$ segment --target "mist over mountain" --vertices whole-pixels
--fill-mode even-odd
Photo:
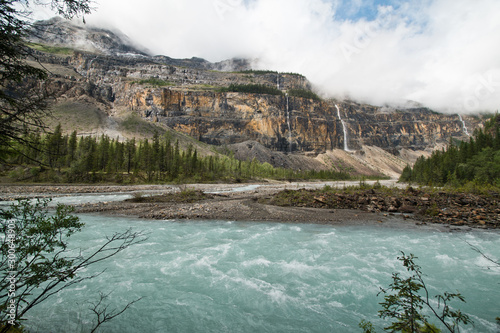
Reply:
[[[251,61],[246,59],[241,59],[235,58],[213,63],[201,58],[195,57],[183,59],[175,59],[165,55],[153,55],[152,52],[140,44],[133,41],[126,35],[116,28],[110,28],[106,29],[89,24],[85,24],[76,20],[71,21],[65,20],[59,17],[54,17],[47,20],[39,20],[34,23],[29,38],[29,42],[63,47],[105,55],[148,59],[162,63],[178,66],[184,66],[193,68],[217,70],[222,71],[247,70],[251,69]]]
[[[29,38],[30,42],[59,46],[77,49],[84,51],[101,53],[109,55],[128,55],[145,56],[151,52],[138,44],[136,44],[120,31],[116,29],[112,30],[99,28],[94,26],[86,25],[78,21],[68,21],[58,17],[54,17],[48,20],[44,20],[36,21],[32,26]]]
[[[440,114],[415,101],[407,101],[400,105],[375,106],[351,99],[331,99],[317,94],[318,90],[307,77],[299,73],[288,73],[269,70],[249,70],[255,63],[244,59],[231,59],[215,63],[195,57],[181,59],[148,54],[116,29],[95,28],[91,25],[78,25],[58,19],[36,23],[30,46],[34,49],[35,65],[42,64],[52,76],[45,86],[55,98],[54,115],[50,120],[54,127],[59,121],[67,132],[76,131],[83,136],[104,134],[114,137],[128,138],[135,137],[149,138],[155,132],[167,132],[178,138],[185,147],[195,143],[201,154],[211,154],[215,146],[231,150],[240,160],[255,159],[276,166],[297,169],[336,170],[365,175],[389,175],[395,178],[408,163],[412,163],[418,156],[427,154],[448,144],[449,140],[467,140],[469,133],[482,126],[483,118],[454,114]]]
[[[235,58],[252,59],[252,68],[304,74],[324,96],[351,99],[378,105],[400,105],[412,100],[439,111],[453,113],[471,113],[497,110],[500,103],[500,47],[498,43],[500,2],[493,0],[428,0],[424,1],[368,0],[353,1],[321,0],[212,0],[187,0],[175,3],[144,0],[139,7],[136,2],[125,0],[109,0],[98,3],[95,12],[86,18],[88,23],[108,27],[115,27],[156,54],[179,58],[199,57],[214,62]]]

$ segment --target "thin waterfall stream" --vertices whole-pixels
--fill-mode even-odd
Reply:
[[[462,127],[464,132],[467,136],[471,136],[470,135],[466,126],[465,122],[460,114],[458,114],[458,116],[462,124]]]
[[[339,108],[337,104],[335,104],[335,106],[337,110],[338,117],[340,120],[343,128],[344,146],[344,151],[350,151],[348,147],[348,138],[347,129],[345,121],[341,118],[341,116]]]
[[[290,119],[289,102],[289,97],[287,92],[286,97],[286,104],[287,120],[289,141],[289,151],[291,154],[292,150],[292,135]]]
[[[87,73],[87,77],[91,76],[90,75],[90,72],[93,62],[99,58],[97,57],[96,57],[92,59],[91,60],[88,65]]]

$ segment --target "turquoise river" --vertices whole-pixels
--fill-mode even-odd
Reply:
[[[383,295],[376,296],[381,288],[390,285],[392,272],[404,272],[397,258],[401,251],[416,255],[431,293],[461,292],[467,303],[451,303],[472,317],[475,326],[462,327],[462,332],[499,332],[500,327],[494,319],[500,315],[500,267],[493,265],[472,249],[468,243],[477,246],[492,258],[500,258],[500,233],[488,231],[446,232],[430,227],[423,228],[371,226],[330,226],[310,224],[260,223],[225,221],[159,221],[95,215],[81,215],[81,220],[86,224],[82,232],[72,236],[71,247],[88,250],[98,247],[106,236],[130,228],[148,233],[148,238],[144,243],[133,246],[82,275],[105,269],[104,273],[96,278],[71,287],[59,293],[31,312],[27,322],[30,332],[89,332],[93,319],[89,304],[97,300],[100,292],[108,294],[110,308],[118,308],[137,298],[143,298],[121,315],[103,326],[102,332],[361,332],[358,323],[363,319],[372,321],[379,332],[387,323],[376,316]]]

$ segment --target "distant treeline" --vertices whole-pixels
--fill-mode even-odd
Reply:
[[[304,77],[302,74],[289,72],[280,72],[269,70],[246,70],[242,71],[237,72],[239,73],[250,74],[263,75],[267,74],[286,75],[290,75],[295,76]]]
[[[287,91],[287,92],[289,96],[304,98],[311,99],[318,101],[322,99],[318,96],[318,95],[313,92],[309,90],[301,89],[291,89]]]
[[[8,174],[11,178],[21,181],[86,182],[100,182],[104,181],[121,183],[182,182],[203,182],[222,181],[235,182],[265,178],[289,180],[306,179],[350,180],[349,173],[330,171],[299,171],[273,167],[267,163],[261,163],[256,160],[248,161],[237,160],[231,155],[216,153],[212,155],[201,157],[191,144],[183,151],[176,140],[174,143],[169,135],[160,136],[156,133],[152,139],[129,139],[122,141],[103,135],[99,137],[78,137],[76,131],[67,136],[62,134],[61,127],[57,126],[54,132],[43,136],[38,133],[26,134],[25,140],[32,143],[28,145],[19,145],[10,153],[9,164],[17,166]]]
[[[476,130],[473,136],[467,142],[463,141],[457,144],[451,141],[446,150],[435,151],[429,158],[420,157],[416,162],[413,167],[407,166],[402,173],[400,180],[426,185],[444,186],[442,185],[461,186],[466,185],[470,183],[478,185],[492,185],[500,188],[500,115],[497,114],[486,123],[484,130],[480,129]]]
[[[224,87],[219,90],[222,92],[230,92],[253,93],[258,94],[279,95],[283,95],[283,92],[277,88],[260,84],[248,84],[242,85],[236,84],[232,84],[227,87]]]
[[[260,84],[246,84],[242,85],[232,84],[226,87],[219,89],[220,92],[231,92],[252,93],[257,94],[280,95],[286,95],[283,91],[271,86],[264,85]],[[289,96],[311,99],[320,101],[322,99],[316,94],[309,90],[297,88],[286,91]]]

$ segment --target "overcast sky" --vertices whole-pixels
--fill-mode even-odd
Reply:
[[[201,57],[214,62],[234,57],[244,57],[258,60],[254,65],[259,68],[304,74],[323,93],[333,97],[346,97],[379,105],[386,103],[402,103],[409,99],[441,111],[468,113],[483,110],[495,111],[500,108],[500,0],[355,0],[351,1],[329,0],[96,0],[95,13],[85,18],[88,24],[105,25],[119,29],[133,40],[149,49],[153,53],[179,58]]]

